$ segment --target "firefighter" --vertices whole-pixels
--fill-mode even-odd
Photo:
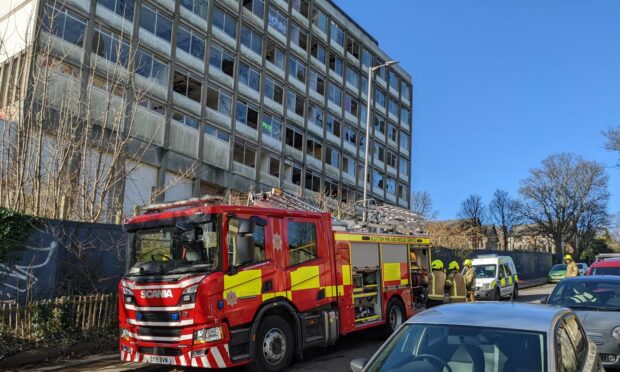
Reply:
[[[577,266],[572,257],[569,253],[564,257],[564,261],[567,265],[566,272],[566,277],[574,277],[579,275],[579,271]]]
[[[466,291],[465,280],[460,272],[460,268],[458,263],[456,261],[452,261],[449,265],[448,270],[449,270],[445,284],[445,289],[448,296],[448,302],[453,303],[466,302]]]
[[[464,277],[465,281],[467,296],[466,294],[466,298],[468,302],[475,302],[476,275],[470,259],[466,259],[464,262],[465,269],[466,269]]]
[[[444,263],[440,260],[433,260],[431,264],[431,268],[432,270],[428,278],[429,283],[428,287],[427,308],[439,305],[445,303],[445,289],[446,275],[444,271]]]

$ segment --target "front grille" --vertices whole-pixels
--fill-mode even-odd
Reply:
[[[603,353],[599,354],[602,363],[615,363],[617,360],[617,356],[614,354],[606,354]]]
[[[150,322],[163,322],[180,321],[180,314],[177,312],[140,312],[136,315],[137,321]]]
[[[176,348],[156,347],[141,347],[138,349],[139,353],[143,354],[163,356],[178,356],[182,355],[182,351],[181,350]]]
[[[182,330],[179,328],[167,328],[145,327],[138,327],[138,335],[144,336],[165,337],[176,337],[180,336]]]

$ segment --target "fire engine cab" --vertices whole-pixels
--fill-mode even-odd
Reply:
[[[173,203],[152,205],[142,209],[142,214],[125,219],[124,228],[127,233],[127,270],[119,285],[120,354],[122,360],[183,366],[222,368],[249,364],[259,371],[282,371],[291,363],[294,355],[302,357],[304,349],[333,345],[341,335],[381,326],[388,335],[414,313],[413,276],[428,269],[430,261],[429,240],[424,235],[370,232],[369,223],[360,231],[332,218],[331,214],[314,210],[266,203],[266,196],[249,206],[225,205],[219,197],[204,197]],[[280,192],[272,195],[272,200],[284,200],[286,195]]]

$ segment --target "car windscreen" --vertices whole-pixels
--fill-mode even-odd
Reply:
[[[546,371],[546,358],[545,337],[543,333],[536,332],[466,326],[438,325],[407,324],[399,330],[368,367],[368,372],[443,371],[518,371],[531,372]]]
[[[592,268],[591,275],[609,275],[620,276],[620,267],[599,267],[595,268]]]
[[[489,264],[491,265],[476,265],[474,266],[477,278],[495,278],[496,276],[497,265],[493,264]]]
[[[571,307],[575,309],[606,311],[620,311],[620,283],[607,281],[603,280],[599,281],[583,280],[573,280],[571,281],[563,281],[558,284],[550,296],[547,302],[548,304]]]
[[[557,264],[553,266],[550,271],[553,272],[561,271],[565,271],[567,267],[567,265],[565,264]]]

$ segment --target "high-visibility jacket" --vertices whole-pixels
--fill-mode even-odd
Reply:
[[[472,267],[468,267],[470,268],[467,268],[464,276],[465,280],[466,288],[468,291],[472,291],[475,289],[476,285],[476,278],[475,269]]]
[[[428,293],[427,298],[430,300],[443,302],[445,297],[445,290],[446,274],[442,271],[437,270],[433,270],[428,277],[429,286],[428,287]]]
[[[575,277],[579,275],[579,271],[577,266],[575,262],[573,261],[571,261],[567,266],[566,273],[566,277]]]
[[[449,271],[446,281],[446,288],[448,289],[449,297],[449,302],[453,303],[458,302],[466,302],[466,293],[465,280],[463,276],[457,271]]]

